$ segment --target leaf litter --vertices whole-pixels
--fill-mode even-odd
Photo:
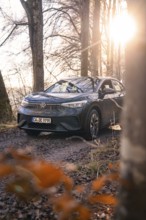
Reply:
[[[79,139],[78,140],[74,140],[67,137],[53,136],[42,136],[35,138],[28,137],[21,131],[14,129],[10,129],[0,133],[0,151],[3,152],[6,148],[11,146],[11,149],[18,150],[26,150],[30,156],[31,155],[45,161],[57,162],[68,176],[74,181],[75,187],[73,192],[76,198],[86,204],[88,196],[91,203],[90,208],[92,211],[92,219],[102,219],[109,220],[113,217],[114,208],[108,204],[116,203],[113,196],[117,195],[118,191],[118,183],[114,181],[105,181],[105,176],[117,171],[119,156],[119,135],[109,135],[105,136],[93,143],[87,143]],[[20,219],[51,219],[53,220],[61,218],[55,213],[48,200],[48,195],[44,191],[36,200],[35,196],[28,201],[20,201],[14,194],[6,192],[4,188],[6,182],[11,177],[5,177],[1,180],[0,187],[0,191],[1,195],[0,200],[0,219],[13,219],[11,220]],[[6,172],[12,172],[8,164],[5,168]],[[80,213],[88,212],[79,206]],[[28,187],[24,179],[23,186],[25,185],[25,191]],[[62,193],[61,187],[58,192],[57,197]],[[45,178],[43,172],[39,178]],[[90,197],[89,196],[90,192],[95,191]],[[17,190],[21,192],[22,188],[17,188]],[[70,201],[68,197],[63,197],[67,200]],[[43,188],[46,182],[42,182]],[[110,202],[106,205],[108,199]],[[13,188],[15,186],[9,185]],[[74,204],[72,201],[70,204]]]

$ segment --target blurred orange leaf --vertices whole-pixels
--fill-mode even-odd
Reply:
[[[0,164],[0,177],[3,177],[10,174],[14,172],[14,170],[12,166],[5,164]]]
[[[102,176],[100,177],[94,181],[92,183],[92,189],[97,191],[101,189],[105,183],[107,179],[107,177],[106,176]]]
[[[35,187],[32,183],[30,179],[31,178],[20,177],[22,178],[17,178],[12,181],[14,182],[10,182],[8,185],[7,183],[6,190],[9,192],[15,193],[19,198],[26,200],[30,199],[37,195],[37,191]]]
[[[69,210],[69,212],[77,206],[77,203],[76,202],[71,195],[64,193],[66,194],[61,195],[63,196],[58,197],[53,200],[55,211],[59,212],[63,211],[68,212]]]
[[[78,207],[79,217],[78,219],[81,220],[89,220],[91,217],[91,213],[89,209],[86,207],[81,205]]]
[[[29,161],[27,160],[32,160],[32,157],[27,155],[24,150],[17,150],[17,151],[13,149],[9,148],[10,149],[6,149],[8,150],[2,154],[0,154],[0,161],[7,163],[8,163],[10,160],[12,164],[12,158],[14,163],[14,160],[18,162],[19,160],[19,164],[21,162]]]
[[[117,200],[114,196],[105,194],[101,194],[103,195],[90,196],[89,198],[89,202],[93,204],[96,203],[100,203],[108,205],[117,205]]]
[[[81,185],[79,185],[75,187],[75,189],[78,193],[82,193],[85,189],[85,186]]]
[[[69,191],[72,190],[73,186],[73,180],[69,177],[65,175],[62,175],[62,180],[64,184],[65,188],[65,189]]]
[[[117,162],[111,163],[108,164],[108,168],[111,170],[118,170],[120,165],[120,162],[118,160]]]
[[[114,180],[115,181],[119,181],[119,174],[117,173],[111,173],[111,174],[104,176],[99,177],[99,178],[92,182],[92,189],[97,191],[101,189],[106,182],[110,180],[110,181]]]
[[[119,178],[119,173],[117,172],[113,173],[112,173],[108,175],[108,180],[119,181],[120,177]]]
[[[37,184],[41,187],[44,188],[52,187],[53,186],[60,183],[61,182],[64,175],[61,169],[54,165],[53,164],[42,161],[33,161],[35,162],[31,162],[27,164],[26,163],[26,168],[36,175],[39,180]]]
[[[17,151],[11,150],[12,157],[16,160],[19,160],[21,162],[25,161],[29,161],[32,160],[32,157],[25,154],[24,151],[20,152],[22,151]]]
[[[90,218],[90,213],[89,209],[83,206],[76,201],[72,196],[68,194],[65,194],[58,198],[57,198],[53,201],[54,205],[54,208],[56,212],[60,213],[60,218],[58,219],[65,220],[70,219],[71,215],[72,217],[76,212],[77,216],[78,217],[73,219],[84,220],[89,220]]]

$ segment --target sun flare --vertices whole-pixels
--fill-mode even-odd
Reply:
[[[136,24],[134,20],[131,16],[126,13],[115,17],[114,18],[111,23],[110,26],[110,33],[111,37],[116,45],[118,44],[122,44],[124,45],[133,38],[136,33]]]

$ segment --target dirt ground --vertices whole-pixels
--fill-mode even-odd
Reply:
[[[70,175],[73,179],[75,184],[88,184],[99,175],[101,175],[108,171],[107,167],[110,160],[111,162],[119,160],[119,139],[121,131],[116,127],[111,129],[105,129],[100,132],[99,137],[96,141],[92,142],[88,142],[83,139],[79,136],[73,136],[65,134],[43,133],[36,137],[30,137],[26,135],[24,131],[14,128],[3,130],[0,133],[0,152],[2,153],[8,148],[16,149],[21,149],[29,151],[33,156],[44,160],[54,162],[60,164],[74,164],[78,167],[78,171],[70,173]],[[4,188],[5,186],[6,180],[5,178],[0,181],[0,219],[12,220],[19,219],[30,219],[35,220],[40,219],[44,220],[49,219],[53,220],[58,219],[57,215],[53,213],[52,209],[48,205],[46,196],[44,195],[37,201],[30,201],[27,203],[18,200],[14,195],[5,192]],[[93,219],[103,219],[107,220],[111,219],[113,212],[113,208],[108,206],[102,206],[98,205],[97,211],[94,211]],[[110,185],[104,187],[103,192],[115,194],[118,186],[113,183],[112,186]],[[105,145],[107,150],[96,154],[99,149],[105,149]]]

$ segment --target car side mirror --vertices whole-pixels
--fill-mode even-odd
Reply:
[[[110,94],[114,94],[115,92],[115,90],[111,88],[105,88],[101,91],[100,89],[99,92],[99,98],[103,99],[105,95]]]

